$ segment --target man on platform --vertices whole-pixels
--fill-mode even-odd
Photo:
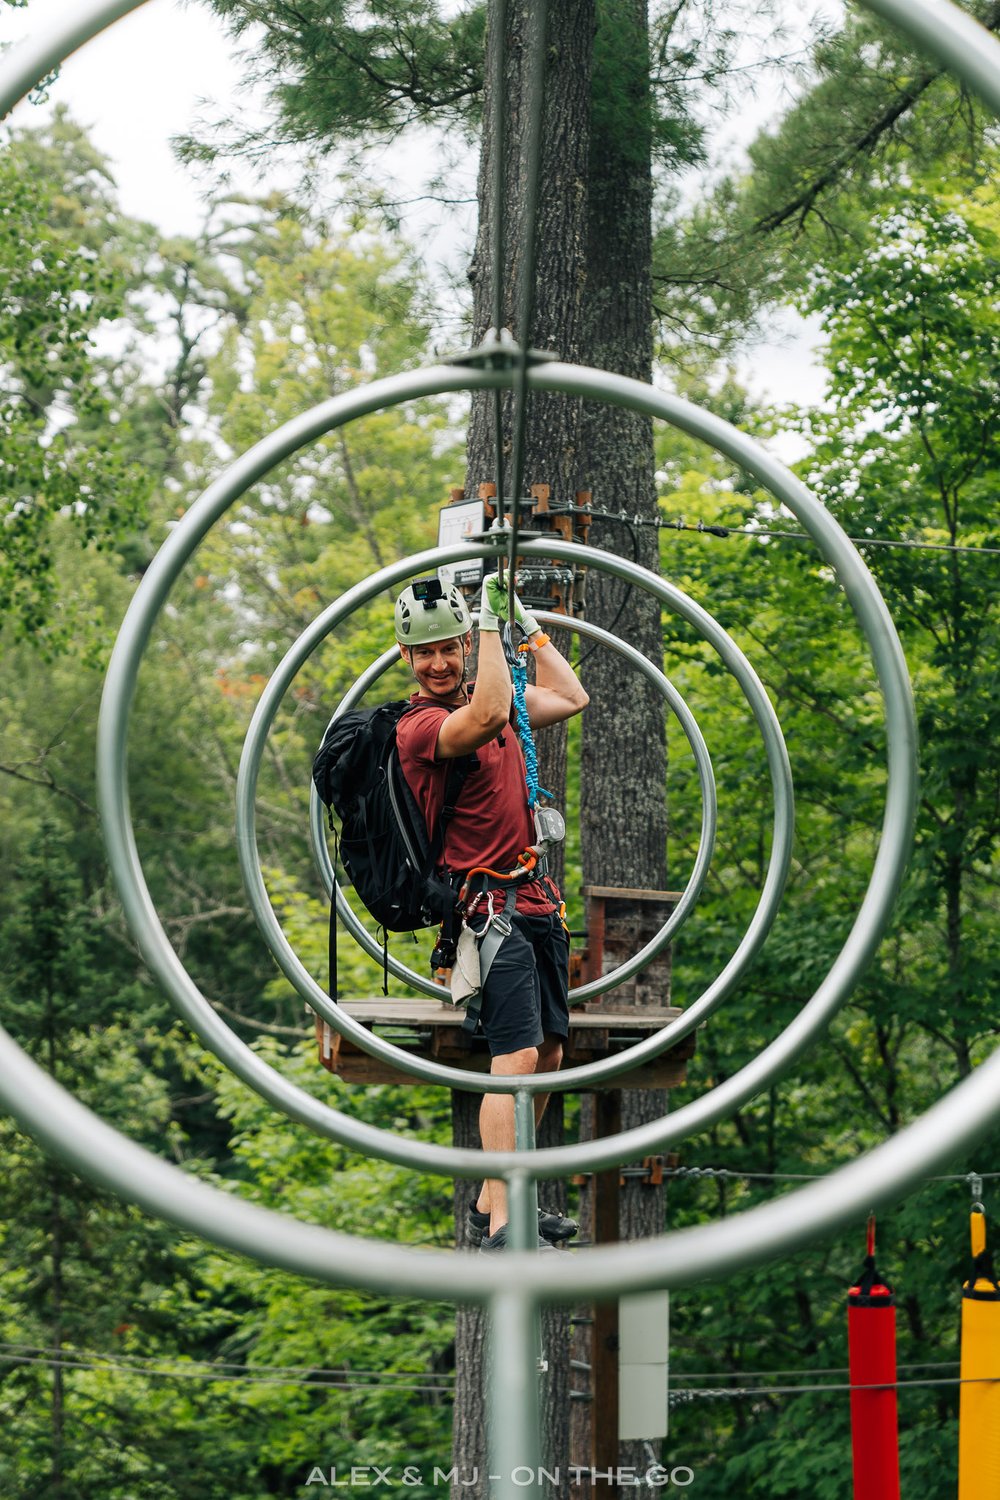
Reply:
[[[448,875],[464,877],[471,869],[510,872],[537,837],[528,801],[524,755],[511,723],[512,683],[499,632],[509,607],[506,589],[494,575],[483,584],[480,616],[478,669],[475,684],[467,682],[467,663],[472,649],[471,618],[459,590],[427,579],[402,592],[395,608],[395,639],[416,680],[415,708],[399,719],[396,744],[402,771],[423,813],[431,838],[442,806],[449,759],[474,754],[478,763],[467,778],[445,831],[443,862]],[[482,989],[481,1027],[490,1048],[492,1074],[513,1076],[558,1070],[568,1032],[568,936],[561,914],[561,896],[550,878],[518,880],[510,933],[494,956]],[[526,688],[525,700],[531,729],[562,722],[585,709],[589,699],[570,666],[515,596],[515,614],[535,658],[535,683]],[[469,1214],[469,1238],[487,1253],[507,1245],[506,1184],[487,1180]],[[480,1110],[480,1134],[485,1150],[508,1151],[515,1147],[513,1096],[487,1093]],[[470,926],[479,931],[490,905],[502,911],[508,895],[489,874],[471,880],[467,898]],[[539,1213],[540,1246],[571,1237],[577,1225],[557,1214]],[[548,1096],[535,1099],[536,1120],[543,1112]]]

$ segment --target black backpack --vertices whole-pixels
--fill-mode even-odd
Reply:
[[[431,841],[420,809],[401,770],[396,749],[396,727],[404,714],[417,706],[400,700],[373,708],[348,711],[330,724],[311,770],[323,806],[340,818],[339,858],[362,903],[386,932],[412,931],[451,919],[456,909],[457,889],[435,872],[443,849],[445,831],[467,776],[479,764],[475,754],[450,760],[442,809]],[[336,902],[331,905],[330,963],[330,994],[336,998]],[[387,964],[386,942],[382,951]]]

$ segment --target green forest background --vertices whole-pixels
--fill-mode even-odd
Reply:
[[[130,595],[172,524],[230,457],[326,395],[429,361],[438,338],[442,287],[377,201],[335,209],[307,174],[301,196],[214,194],[197,238],[172,237],[121,212],[112,171],[77,124],[61,111],[13,132],[0,162],[1,507],[0,954],[4,1026],[54,1077],[127,1135],[225,1189],[322,1225],[419,1246],[452,1244],[451,1184],[354,1156],[273,1113],[196,1045],[146,975],[111,888],[96,814],[92,747],[104,664]],[[830,180],[820,216],[778,216],[812,146],[835,137],[892,60],[868,22],[816,38],[798,102],[752,149],[749,165],[692,206],[662,184],[653,267],[702,264],[710,244],[733,270],[714,285],[659,275],[659,376],[764,441],[789,428],[803,439],[800,473],[851,534],[927,545],[862,549],[896,620],[914,679],[923,773],[915,853],[889,936],[850,1005],[792,1076],[683,1149],[679,1165],[728,1171],[671,1183],[666,1228],[738,1212],[850,1160],[915,1117],[989,1053],[997,1034],[1000,737],[997,395],[1000,335],[996,142],[964,95],[944,82],[915,91],[902,129]],[[76,1181],[3,1119],[0,1140],[0,1490],[6,1500],[213,1500],[306,1495],[313,1466],[449,1466],[453,1310],[312,1285],[220,1252]],[[438,508],[464,479],[464,403],[426,400],[364,419],[312,446],[255,488],[200,550],[164,614],[143,667],[130,749],[132,810],[147,878],[173,944],[222,1017],[286,1077],[359,1119],[440,1142],[450,1139],[449,1098],[436,1088],[350,1088],[320,1070],[303,1005],[265,957],[241,891],[233,840],[235,773],[248,720],[272,665],[324,604],[376,567],[435,541]],[[782,915],[746,982],[700,1034],[683,1100],[732,1074],[785,1026],[815,988],[848,933],[878,846],[884,778],[882,709],[864,643],[833,577],[749,477],[675,431],[656,433],[662,571],[711,610],[751,658],[775,703],[792,756],[797,802],[795,857]],[[847,1393],[786,1389],[846,1379],[845,1291],[864,1257],[864,1224],[845,1236],[724,1283],[675,1294],[671,1311],[672,1416],[664,1458],[695,1471],[690,1490],[704,1497],[842,1497],[850,1481]],[[939,1500],[955,1492],[959,1287],[968,1265],[968,1184],[937,1178],[879,1220],[879,1264],[899,1295],[900,1424],[904,1493]],[[761,888],[771,811],[763,752],[735,684],[680,621],[664,618],[664,665],[703,725],[719,783],[719,845],[705,896],[674,950],[674,1003],[696,998],[735,948]],[[257,807],[267,882],[293,944],[320,980],[326,959],[326,908],[305,837],[309,762],[332,706],[389,637],[388,598],[358,613],[303,669],[269,740]],[[731,360],[738,341],[784,302],[822,321],[828,394],[818,409],[764,409],[739,386]],[[701,817],[693,761],[670,726],[670,883],[686,880]],[[377,994],[378,967],[344,944],[343,992]],[[707,149],[685,98],[670,151],[689,166]],[[952,1170],[1000,1171],[994,1139]],[[580,871],[571,846],[566,890],[579,925]],[[713,53],[698,87],[723,87],[726,59]],[[569,804],[586,798],[571,757]],[[748,235],[772,211],[768,238]]]

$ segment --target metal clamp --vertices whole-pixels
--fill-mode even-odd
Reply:
[[[530,366],[559,360],[559,356],[555,353],[533,349],[523,350],[508,328],[497,330],[491,327],[487,330],[481,343],[472,349],[441,357],[441,364],[490,369],[514,369],[524,363]]]

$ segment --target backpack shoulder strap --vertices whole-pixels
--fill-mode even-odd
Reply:
[[[473,751],[470,755],[454,758],[449,765],[445,783],[443,803],[437,824],[433,843],[436,860],[443,848],[444,838],[447,826],[456,811],[457,803],[466,780],[471,772],[479,763]]]
[[[442,808],[438,818],[433,839],[426,838],[429,848],[427,872],[433,871],[441,856],[447,827],[456,810],[458,800],[465,782],[469,775],[480,763],[474,750],[467,755],[450,759],[445,781]],[[405,786],[411,806],[416,810],[416,803],[402,770],[397,749],[395,758],[401,781]],[[407,711],[417,711],[428,706],[445,708],[448,713],[455,711],[453,707],[442,705],[430,705],[418,703],[408,705]]]

